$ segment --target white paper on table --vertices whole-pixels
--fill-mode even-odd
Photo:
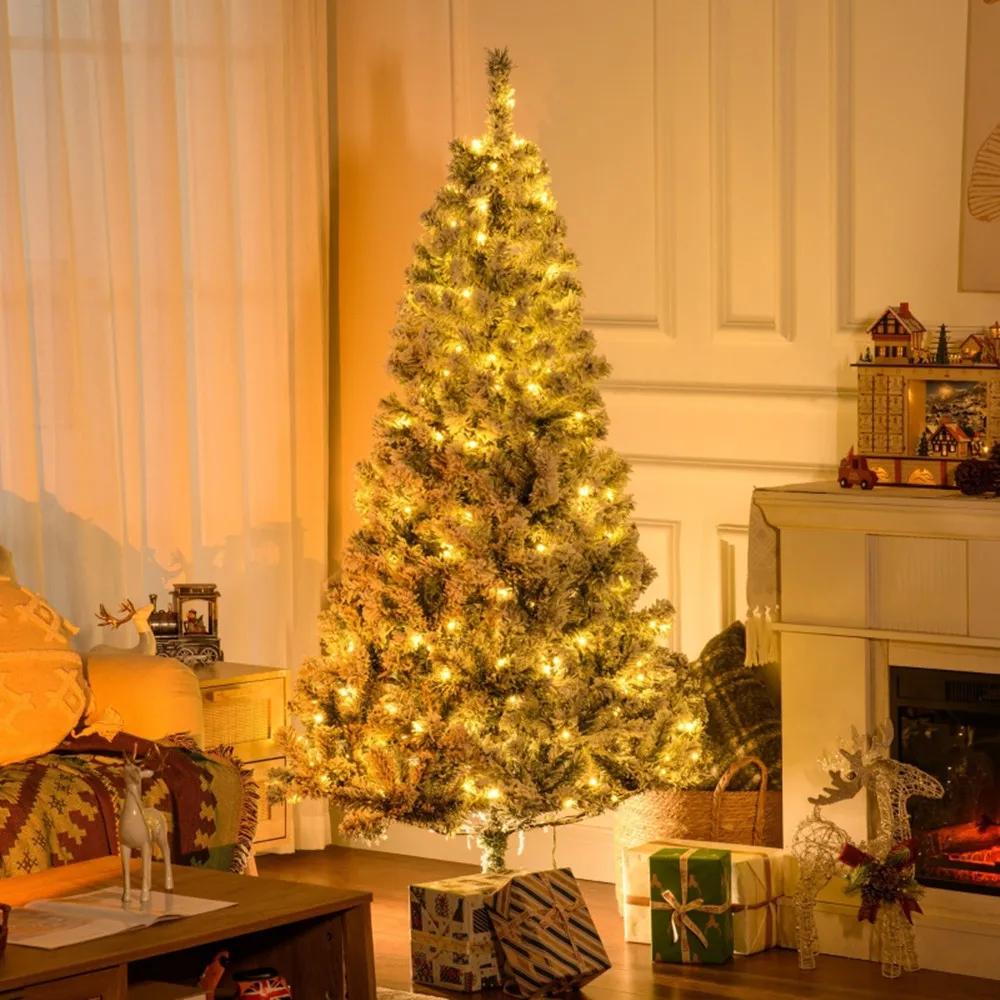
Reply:
[[[109,887],[80,895],[33,901],[10,912],[8,939],[10,944],[47,949],[53,949],[84,942],[160,922],[209,912],[235,905],[229,901],[219,901],[152,891],[149,900],[142,904],[140,889],[131,891],[128,909],[123,906],[120,889]]]

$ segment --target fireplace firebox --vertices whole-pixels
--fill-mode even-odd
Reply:
[[[894,758],[915,765],[938,778],[946,791],[939,801],[916,798],[910,800],[912,828],[918,844],[917,879],[924,885],[1000,896],[1000,677],[981,673],[890,666],[890,708],[895,729]]]

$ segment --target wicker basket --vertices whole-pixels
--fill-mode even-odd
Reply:
[[[735,761],[720,778],[714,791],[652,791],[629,799],[617,809],[615,827],[615,848],[618,853],[647,842],[678,840],[692,840],[777,847],[782,846],[781,792],[768,791],[768,767],[757,757],[747,757]],[[731,792],[727,790],[731,780],[742,768],[753,765],[760,769],[761,777],[759,789],[747,792]],[[616,867],[616,880],[620,897],[621,881],[621,862]]]

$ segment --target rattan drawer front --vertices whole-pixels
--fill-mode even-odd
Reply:
[[[244,743],[271,739],[270,703],[249,697],[233,697],[216,701],[207,699],[204,708],[206,742],[208,746],[225,745],[234,746]]]
[[[228,745],[238,749],[248,744],[267,742],[274,738],[275,730],[284,724],[284,684],[282,679],[277,679],[216,687],[205,692],[204,708],[205,740],[207,746]]]
[[[287,834],[287,808],[285,804],[272,805],[267,802],[267,775],[269,770],[282,765],[286,762],[284,758],[276,758],[256,762],[250,766],[258,785],[259,797],[258,823],[255,843],[259,844],[285,838]]]

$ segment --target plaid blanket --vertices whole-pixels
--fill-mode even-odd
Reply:
[[[68,740],[46,755],[0,768],[0,878],[19,875],[118,853],[117,820],[124,794],[123,753],[146,753],[151,743],[122,733],[110,742],[98,736]],[[225,747],[202,752],[186,737],[174,737],[160,743],[162,755],[154,767],[155,775],[144,783],[143,805],[163,811],[170,827],[172,860],[178,864],[197,865],[241,873],[247,865],[257,823],[257,788],[250,772]]]

